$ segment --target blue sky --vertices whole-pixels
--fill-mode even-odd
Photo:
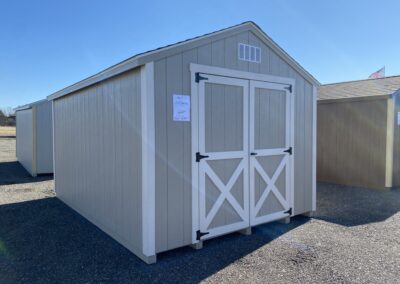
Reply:
[[[137,53],[230,26],[249,20],[254,21],[284,49],[322,83],[353,80],[366,78],[373,72],[386,65],[386,76],[400,74],[400,42],[398,16],[400,1],[339,0],[331,1],[298,0],[238,1],[188,1],[95,1],[71,0],[67,1],[41,0],[34,1],[0,0],[0,108],[9,106],[13,107],[40,99],[60,89],[106,68]]]

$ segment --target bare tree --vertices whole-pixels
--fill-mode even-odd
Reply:
[[[13,108],[9,107],[4,107],[0,109],[0,117],[2,113],[3,115],[4,116],[9,117],[9,116],[14,114],[14,112]]]

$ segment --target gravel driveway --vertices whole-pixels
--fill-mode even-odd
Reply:
[[[256,282],[269,283],[400,283],[400,190],[380,191],[323,184],[318,184],[318,209],[315,218],[295,217],[289,225],[273,223],[254,228],[251,236],[233,234],[206,242],[202,250],[196,251],[187,247],[158,255],[158,264],[146,265],[127,250],[61,202],[54,196],[52,176],[31,178],[15,160],[15,139],[0,139],[0,283],[80,283],[115,282],[119,283],[172,282],[252,283]]]

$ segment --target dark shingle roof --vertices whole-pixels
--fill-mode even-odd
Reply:
[[[379,96],[390,95],[400,89],[400,76],[393,76],[384,78],[363,80],[321,85],[318,91],[318,99],[321,100],[337,99],[356,98],[374,96]]]

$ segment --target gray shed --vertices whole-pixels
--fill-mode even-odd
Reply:
[[[317,177],[319,181],[355,186],[380,189],[400,186],[400,76],[330,84],[321,86],[318,95],[318,148]]]
[[[252,226],[281,219],[315,210],[315,150],[315,114],[317,81],[275,43],[254,23],[248,22],[242,24],[134,56],[95,75],[57,92],[47,98],[53,102],[54,116],[55,184],[57,196],[63,201],[148,263],[155,262],[157,253],[188,245],[200,248],[203,240],[236,231],[249,232]]]
[[[40,174],[48,174],[53,173],[53,149],[52,126],[52,103],[45,99],[22,106],[15,109],[16,113],[16,155],[18,160],[29,173],[33,176]]]

